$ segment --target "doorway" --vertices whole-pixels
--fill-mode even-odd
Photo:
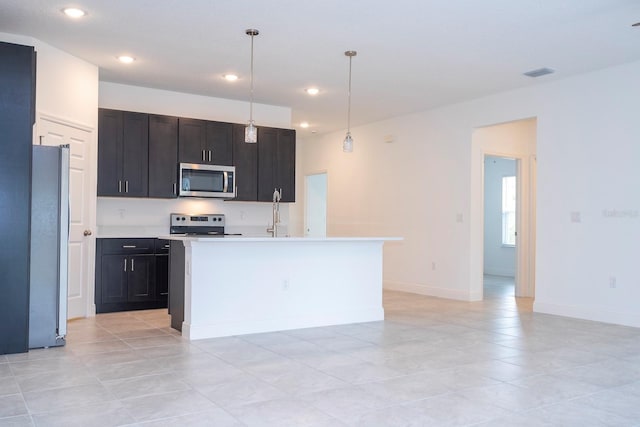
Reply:
[[[94,153],[92,149],[93,132],[91,128],[40,114],[38,122],[38,141],[41,145],[58,146],[66,143],[70,146],[69,197],[69,222],[68,293],[67,315],[68,319],[85,317],[95,314],[95,307],[93,303],[93,268],[95,256],[95,237],[92,232],[95,228],[95,207],[96,192],[93,178],[94,174],[95,164],[92,160]]]
[[[471,198],[471,240],[470,245],[472,253],[471,263],[470,290],[471,300],[482,300],[484,296],[484,260],[485,256],[484,201],[485,157],[489,156],[514,159],[516,163],[516,209],[515,216],[517,245],[515,243],[515,297],[533,297],[535,290],[535,223],[536,193],[536,140],[537,122],[536,117],[517,121],[476,128],[472,137],[472,158],[471,175],[472,179]]]
[[[516,228],[517,206],[517,161],[512,158],[485,155],[484,162],[484,235],[483,294],[484,298],[506,298],[515,296],[515,284],[517,240]]]
[[[305,224],[304,233],[305,237],[326,237],[327,233],[327,172],[306,175],[305,180],[306,203],[305,204]]]

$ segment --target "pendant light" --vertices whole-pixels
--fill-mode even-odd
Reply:
[[[248,29],[244,32],[251,37],[251,51],[250,74],[250,116],[249,120],[248,125],[245,129],[245,143],[257,143],[257,129],[255,126],[252,113],[253,113],[253,73],[254,51],[254,37],[258,35],[259,31],[256,29]]]
[[[347,131],[346,136],[343,142],[343,152],[349,152],[349,153],[353,151],[353,140],[350,131],[350,126],[351,104],[351,83],[352,65],[352,61],[353,57],[357,55],[357,51],[344,51],[345,56],[349,57],[349,74],[348,97],[348,116]]]

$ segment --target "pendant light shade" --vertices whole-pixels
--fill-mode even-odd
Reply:
[[[251,37],[251,51],[250,74],[250,115],[248,125],[245,129],[245,143],[257,143],[257,129],[254,122],[252,112],[253,114],[253,74],[254,52],[254,37],[258,35],[259,31],[256,29],[248,29],[244,32]]]
[[[257,143],[257,129],[254,124],[254,120],[250,120],[248,124],[249,125],[245,127],[245,143]]]
[[[348,91],[348,111],[347,132],[342,147],[343,151],[348,153],[353,152],[353,139],[350,132],[350,126],[351,104],[351,91],[352,61],[353,57],[357,55],[357,51],[345,51],[345,56],[349,57],[349,68]]]
[[[351,132],[347,132],[345,139],[343,141],[343,152],[349,152],[347,153],[353,152],[353,139],[350,133]]]

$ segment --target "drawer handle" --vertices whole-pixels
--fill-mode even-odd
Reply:
[[[169,244],[165,244],[164,247],[165,248],[170,248],[170,245]]]
[[[135,245],[122,245],[122,248],[125,249],[134,249],[138,247]]]

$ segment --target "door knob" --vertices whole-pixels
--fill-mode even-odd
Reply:
[[[92,235],[92,234],[91,230],[85,230],[83,234],[85,235],[83,236],[88,236]]]

